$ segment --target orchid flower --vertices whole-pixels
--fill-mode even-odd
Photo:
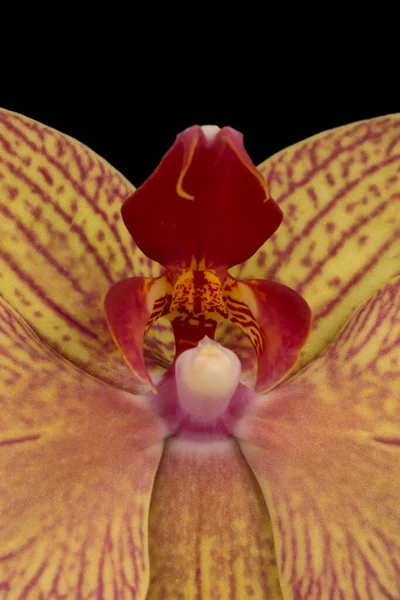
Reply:
[[[37,122],[5,110],[0,112],[0,595],[4,599],[229,599],[302,600],[398,599],[400,595],[400,192],[400,118],[389,115],[323,133],[277,154],[256,169],[245,151],[240,134],[231,128],[193,127],[181,133],[152,176],[137,191],[118,172],[82,144]]]

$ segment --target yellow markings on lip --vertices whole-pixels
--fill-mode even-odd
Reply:
[[[173,288],[172,303],[171,301],[170,312],[177,311],[183,308],[187,312],[195,314],[202,314],[212,312],[217,312],[224,315],[228,312],[222,299],[222,287],[221,282],[215,272],[210,270],[193,271],[192,269],[184,269],[177,274],[172,282]]]
[[[201,261],[199,261],[193,256],[192,256],[190,264],[190,269],[193,271],[202,271],[206,270],[206,262],[204,257],[199,260]]]
[[[183,306],[193,313],[195,291],[194,282],[194,272],[190,269],[185,269],[179,272],[174,283],[173,288],[172,300],[170,310],[172,312]]]

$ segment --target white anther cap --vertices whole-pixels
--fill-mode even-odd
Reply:
[[[237,356],[230,350],[213,341],[206,336],[195,348],[183,352],[176,361],[176,378],[178,399],[181,406],[185,411],[195,418],[205,422],[213,420],[227,408],[232,397],[238,386],[241,370],[241,365]]]

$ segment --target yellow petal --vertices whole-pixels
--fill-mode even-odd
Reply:
[[[175,440],[167,443],[157,474],[150,510],[149,531],[151,579],[147,600],[170,599],[181,598],[185,600],[207,600],[213,598],[240,600],[250,598],[266,600],[277,600],[281,598],[269,516],[260,491],[236,443],[232,442],[195,443]]]
[[[378,291],[353,317],[325,352],[295,377],[263,398],[258,409],[246,416],[238,429],[243,451],[260,484],[269,508],[274,531],[283,597],[300,600],[342,598],[347,600],[400,599],[400,276]]]
[[[153,481],[161,453],[162,425],[132,395],[111,387],[78,369],[44,345],[15,312],[1,300],[0,312],[0,512],[0,595],[11,600],[19,598],[145,598],[149,575],[147,519]]]
[[[254,257],[233,273],[237,277],[268,277],[289,286],[304,297],[312,309],[314,321],[313,331],[303,350],[298,369],[319,353],[333,338],[355,309],[381,285],[400,272],[400,115],[394,115],[349,125],[316,135],[273,156],[259,167],[267,181],[271,195],[278,203],[284,214],[283,223],[274,235]]]
[[[133,186],[105,161],[77,141],[27,118],[4,110],[0,110],[0,285],[3,296],[44,340],[64,356],[86,370],[120,387],[130,390],[135,389],[135,378],[120,356],[110,335],[103,312],[103,299],[113,283],[129,276],[151,275],[151,263],[138,251],[120,218],[120,204],[133,190]]]

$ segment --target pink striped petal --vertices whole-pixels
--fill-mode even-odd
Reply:
[[[147,600],[157,600],[161,598],[181,600],[207,600],[214,598],[237,600],[250,599],[277,600],[281,598],[269,518],[261,493],[240,451],[234,442],[195,443],[171,440],[166,446],[157,475],[150,508],[149,531],[151,578]]]
[[[263,398],[258,409],[245,417],[237,430],[245,456],[259,481],[271,514],[284,598],[303,600],[341,599],[397,600],[400,595],[400,276],[379,290],[354,316],[322,355],[295,377]]]
[[[151,490],[161,451],[162,425],[132,395],[113,388],[78,369],[46,346],[5,302],[1,301],[0,316],[0,597],[5,598],[145,598],[149,574],[147,521]]]
[[[320,134],[280,152],[261,165],[261,173],[266,177],[271,195],[276,199],[284,214],[283,223],[274,235],[257,254],[240,268],[232,271],[234,277],[267,278],[281,282],[301,294],[311,307],[313,315],[313,330],[304,348],[298,368],[306,364],[322,350],[334,337],[350,316],[378,287],[400,272],[400,115],[393,115],[348,125]]]
[[[44,340],[64,356],[87,371],[124,389],[134,390],[137,383],[131,370],[124,364],[109,333],[103,312],[103,300],[109,288],[117,281],[132,275],[138,276],[158,274],[149,268],[149,261],[137,250],[120,218],[120,204],[133,190],[133,186],[105,161],[77,141],[27,118],[4,110],[0,110],[0,284],[3,296]]]

